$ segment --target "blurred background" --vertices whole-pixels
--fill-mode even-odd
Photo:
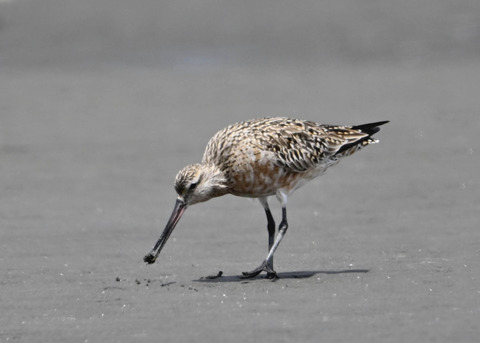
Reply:
[[[195,1],[113,0],[57,1],[1,0],[1,61],[3,66],[58,67],[87,67],[103,63],[167,68],[178,67],[210,67],[223,68],[242,67],[314,68],[328,64],[426,64],[464,60],[477,60],[480,52],[478,1],[469,0],[451,1],[447,0],[399,1],[390,0],[300,1]]]
[[[2,326],[4,337],[24,337],[52,341],[47,329],[57,326],[46,314],[76,317],[57,337],[63,342],[73,335],[66,329],[76,326],[109,342],[134,332],[115,320],[118,310],[114,301],[109,304],[116,335],[108,335],[102,325],[91,321],[99,286],[120,275],[128,279],[172,275],[176,279],[200,277],[222,268],[232,274],[256,265],[265,254],[266,236],[263,213],[258,204],[231,197],[190,208],[164,250],[163,264],[147,268],[141,260],[159,234],[170,213],[175,197],[172,185],[176,172],[185,165],[200,160],[206,143],[215,132],[233,122],[264,116],[292,116],[322,123],[351,125],[390,119],[377,135],[381,142],[357,154],[294,195],[289,205],[291,228],[276,256],[279,268],[288,271],[301,269],[342,270],[353,266],[373,270],[365,275],[379,287],[364,319],[377,324],[384,337],[397,337],[399,341],[457,340],[474,341],[478,336],[479,233],[478,228],[479,195],[480,69],[480,1],[476,0],[277,0],[253,1],[175,0],[0,0],[0,267],[4,292]],[[353,314],[363,313],[364,304],[350,309],[351,299],[344,299],[343,307],[332,301],[330,308],[340,319],[328,338],[346,337],[357,342],[359,336],[348,333],[369,331]],[[319,327],[314,320],[317,309],[304,316],[306,303],[280,303],[294,317],[311,324],[309,333]],[[150,342],[156,328],[189,327],[174,317],[143,328]],[[211,324],[227,318],[205,302],[203,317]],[[252,329],[251,342],[273,336]],[[74,293],[84,304],[72,310],[69,301]],[[243,320],[227,322],[225,331],[245,331],[235,326]],[[263,320],[276,327],[280,310]],[[122,301],[138,301],[144,294],[122,295]],[[142,310],[132,307],[130,322],[135,324]],[[187,324],[196,327],[198,318],[187,316]],[[383,316],[389,303],[395,316]],[[146,296],[143,300],[153,312],[157,310]],[[171,303],[171,314],[181,310],[177,303]],[[393,289],[383,273],[396,282]],[[198,338],[192,330],[188,341]],[[240,228],[225,229],[233,222]]]

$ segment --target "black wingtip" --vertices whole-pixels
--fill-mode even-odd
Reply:
[[[351,128],[355,130],[359,130],[364,133],[368,135],[361,139],[352,143],[343,145],[335,154],[339,154],[347,150],[356,145],[361,144],[365,141],[371,140],[371,136],[380,130],[379,126],[383,125],[389,122],[390,121],[380,121],[378,122],[377,122],[365,124],[353,126]]]
[[[353,129],[359,130],[371,136],[372,135],[380,130],[379,126],[383,125],[389,122],[390,121],[380,121],[378,122],[377,122],[365,124],[360,125],[352,126],[352,130]]]

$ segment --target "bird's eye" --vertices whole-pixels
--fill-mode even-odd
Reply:
[[[190,184],[189,189],[191,191],[192,191],[197,187],[197,183],[195,182],[194,182]]]

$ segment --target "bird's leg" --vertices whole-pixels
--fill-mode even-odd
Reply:
[[[269,208],[265,208],[265,210],[267,218],[268,240],[268,251],[270,252],[271,249],[274,243],[275,235],[275,223],[273,217]],[[273,271],[273,255],[271,259],[269,262],[269,266]]]
[[[282,208],[282,220],[279,226],[279,231],[275,240],[269,251],[269,252],[266,258],[259,267],[249,272],[243,272],[243,277],[248,278],[255,277],[263,271],[267,272],[267,278],[277,278],[276,272],[269,266],[273,265],[273,256],[280,243],[288,228],[287,215],[286,208],[284,205]]]
[[[270,251],[274,243],[275,235],[275,222],[270,210],[268,202],[267,197],[260,197],[259,200],[263,207],[265,211],[267,218],[268,241],[268,252]],[[269,266],[273,271],[273,256],[270,262]]]
[[[275,222],[272,215],[269,207],[268,202],[266,197],[262,197],[259,199],[263,206],[267,217],[268,242],[268,251],[269,253],[274,243],[275,235]],[[273,267],[273,255],[268,264],[268,266],[270,270],[274,270]]]

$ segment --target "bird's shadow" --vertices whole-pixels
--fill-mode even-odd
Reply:
[[[278,278],[274,279],[267,279],[264,274],[256,277],[250,278],[245,278],[239,275],[230,275],[224,276],[222,272],[217,272],[219,274],[200,278],[192,281],[199,282],[213,283],[228,282],[237,282],[246,283],[256,281],[264,280],[275,281],[285,279],[301,279],[310,278],[316,275],[320,274],[324,274],[331,275],[329,274],[367,273],[369,272],[369,269],[349,269],[345,270],[329,270],[307,271],[303,271],[285,272],[277,273]]]

